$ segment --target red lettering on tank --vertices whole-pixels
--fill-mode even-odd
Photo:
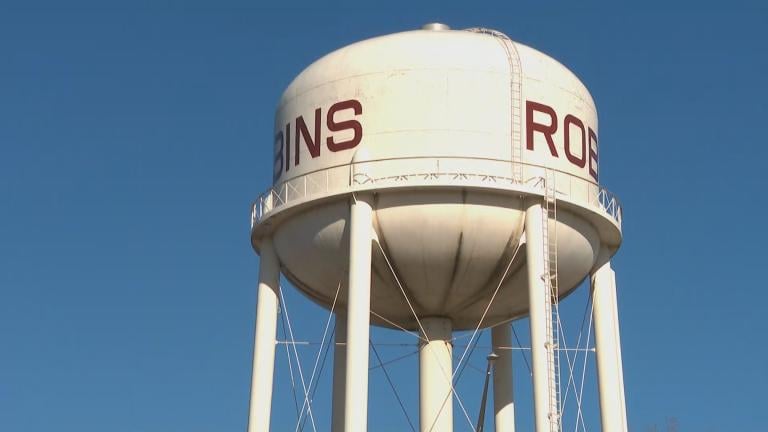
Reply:
[[[291,168],[301,164],[302,141],[312,159],[320,157],[323,141],[330,152],[338,152],[351,149],[359,145],[363,136],[363,127],[361,123],[356,117],[362,115],[362,104],[357,100],[351,99],[334,103],[327,111],[325,121],[326,137],[323,136],[322,108],[315,108],[314,113],[314,121],[311,132],[303,116],[296,117],[294,123],[295,139],[291,145],[291,123],[286,124],[284,132],[281,130],[276,133],[275,140],[273,181],[277,180],[284,172],[288,172]],[[351,137],[339,139],[338,135],[351,132]],[[291,146],[294,151],[293,159],[291,158]],[[341,120],[336,117],[347,118]]]
[[[354,116],[362,115],[362,106],[360,102],[356,100],[349,100],[336,103],[330,107],[327,116],[327,127],[330,132],[340,132],[346,130],[353,130],[353,137],[345,141],[336,142],[333,136],[329,136],[326,141],[330,151],[335,152],[346,150],[356,147],[362,139],[363,131],[361,123],[354,119],[338,122],[335,121],[335,114],[338,112],[351,109]]]
[[[552,156],[558,157],[554,141],[553,136],[557,130],[557,116],[554,109],[546,105],[531,101],[526,101],[526,121],[527,139],[526,141],[528,150],[534,150],[534,133],[539,132],[543,134],[545,138]],[[550,119],[549,125],[535,122],[534,115],[534,111],[548,115]]]
[[[570,114],[565,117],[563,130],[564,134],[564,148],[567,159],[573,164],[581,168],[584,168],[586,164],[587,146],[586,132],[582,121],[576,117]],[[580,131],[580,157],[578,157],[572,152],[571,145],[571,125],[576,126]]]
[[[585,125],[584,121],[572,114],[567,114],[563,119],[562,129],[563,141],[563,150],[569,163],[582,169],[588,166],[589,174],[597,183],[598,179],[598,152],[597,135],[592,128]],[[534,151],[535,144],[534,140],[536,132],[542,134],[546,140],[551,157],[559,158],[555,142],[554,136],[558,129],[558,117],[556,111],[551,107],[545,104],[532,101],[526,101],[526,150]],[[572,142],[572,130],[579,130],[580,140],[576,141],[581,149],[577,155]],[[550,118],[546,123],[539,123],[534,118],[537,112]]]
[[[588,129],[589,135],[589,173],[597,183],[598,180],[598,142],[596,133],[590,128]]]
[[[286,124],[285,137],[283,144],[283,148],[285,152],[285,172],[288,172],[290,168],[291,152],[290,150],[291,148],[290,144],[291,140],[291,135],[290,130],[291,132],[290,124]]]
[[[315,111],[314,132],[314,140],[310,135],[306,124],[302,116],[297,117],[295,121],[296,126],[295,149],[295,160],[294,165],[299,165],[300,161],[300,143],[303,138],[312,158],[320,157],[321,141],[321,109],[317,108]]]
[[[282,131],[277,131],[279,132],[275,135],[274,146],[274,154],[273,177],[273,182],[277,180],[282,174],[283,170],[283,154],[284,140]]]

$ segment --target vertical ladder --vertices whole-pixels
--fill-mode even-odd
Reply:
[[[500,41],[504,48],[507,56],[510,69],[510,123],[511,145],[511,165],[513,182],[518,183],[522,183],[523,179],[522,154],[522,77],[520,60],[513,42],[504,34]]]
[[[558,275],[557,250],[557,225],[556,172],[550,169],[546,169],[544,183],[544,199],[542,217],[544,252],[544,272],[542,276],[545,280],[546,292],[546,313],[548,317],[546,329],[547,364],[549,395],[549,415],[551,432],[561,432],[561,403],[559,337]]]
[[[523,182],[523,175],[522,156],[523,158],[522,141],[522,69],[519,56],[514,42],[505,34],[499,31],[485,28],[471,28],[467,31],[478,33],[491,35],[497,39],[504,50],[506,56],[508,61],[510,72],[510,117],[511,171],[512,181],[519,184]]]

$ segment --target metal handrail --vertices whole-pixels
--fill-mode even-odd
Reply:
[[[457,186],[481,186],[499,188],[506,186],[511,190],[520,190],[536,194],[543,193],[546,174],[556,175],[557,194],[567,201],[584,204],[609,216],[621,227],[622,222],[621,205],[617,197],[599,184],[558,169],[527,163],[515,163],[533,173],[516,182],[511,172],[504,172],[513,165],[511,161],[498,159],[471,157],[426,157],[380,158],[370,161],[353,162],[312,171],[286,180],[264,192],[252,205],[251,222],[252,229],[278,210],[290,207],[289,204],[379,187],[427,186],[447,185],[440,180],[449,180]],[[487,164],[484,169],[470,169],[464,164],[458,167],[457,162],[472,162],[468,165]],[[420,164],[419,169],[408,169],[408,162]],[[425,162],[430,165],[429,169],[420,168]],[[383,171],[383,175],[377,176],[376,171]],[[380,166],[385,166],[387,170],[381,170]]]

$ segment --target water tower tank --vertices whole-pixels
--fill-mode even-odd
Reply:
[[[341,282],[340,305],[345,303],[348,263],[349,203],[355,193],[371,196],[377,245],[372,258],[371,303],[374,324],[415,329],[417,325],[400,289],[406,290],[418,315],[450,318],[454,329],[475,327],[523,235],[526,198],[552,193],[557,200],[556,243],[560,297],[565,296],[615,252],[621,240],[621,212],[614,198],[598,185],[598,118],[591,95],[575,75],[551,57],[492,31],[479,29],[456,31],[437,25],[422,29],[373,38],[344,47],[312,63],[287,87],[276,110],[274,136],[273,187],[259,198],[252,214],[252,243],[258,251],[262,236],[270,235],[284,275],[312,300],[329,307]],[[483,324],[488,325],[525,315],[529,306],[524,252],[516,256]]]
[[[455,30],[436,23],[418,30],[374,38],[341,48],[310,65],[287,87],[277,107],[274,132],[273,186],[254,203],[250,241],[261,255],[259,293],[249,423],[249,432],[268,430],[269,424],[280,272],[310,298],[336,313],[332,431],[367,431],[369,323],[413,331],[419,339],[419,418],[421,430],[451,432],[455,372],[452,363],[453,330],[492,328],[492,346],[500,353],[494,367],[495,430],[505,432],[514,429],[509,330],[501,324],[528,314],[536,431],[561,431],[564,399],[560,393],[561,330],[557,303],[589,275],[594,302],[595,350],[603,430],[627,431],[614,274],[609,261],[621,242],[621,210],[616,199],[599,185],[599,135],[595,105],[587,89],[574,74],[552,58],[490,29]]]

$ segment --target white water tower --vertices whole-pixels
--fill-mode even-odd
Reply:
[[[609,261],[621,243],[621,210],[616,199],[598,183],[598,127],[596,109],[589,92],[573,73],[545,54],[511,40],[502,33],[484,29],[452,30],[441,24],[430,24],[421,29],[364,40],[330,53],[306,68],[286,89],[277,108],[274,134],[273,185],[253,204],[251,242],[261,258],[249,432],[269,431],[280,273],[312,300],[337,312],[337,324],[346,321],[346,332],[338,330],[334,372],[333,405],[333,432],[367,431],[369,325],[416,331],[420,336],[420,430],[452,431],[451,394],[452,390],[451,331],[491,327],[494,346],[510,345],[508,321],[529,316],[536,431],[561,431],[558,391],[558,333],[554,319],[558,301],[591,275],[602,426],[604,431],[627,431],[614,277]],[[494,371],[496,431],[513,431],[510,354],[501,352]]]

